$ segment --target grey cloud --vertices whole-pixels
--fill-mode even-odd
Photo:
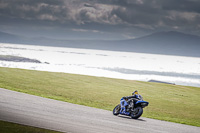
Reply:
[[[166,19],[170,18],[170,11],[180,11],[184,10],[185,12],[196,11],[200,10],[200,8],[196,8],[200,2],[196,1],[182,0],[173,1],[171,0],[165,1],[167,0],[134,0],[136,1],[128,0],[89,0],[91,1],[83,0],[78,0],[74,1],[70,0],[64,1],[66,0],[47,0],[49,1],[43,0],[20,0],[16,1],[12,0],[0,0],[0,4],[6,6],[1,8],[0,7],[1,15],[13,18],[30,19],[49,20],[61,22],[63,23],[74,22],[78,24],[83,24],[86,22],[92,22],[112,24],[112,23],[117,24],[117,23],[121,24],[123,22],[131,24],[144,24],[155,25],[164,20],[167,22]],[[177,12],[177,18],[181,17],[179,17]],[[178,19],[175,21],[179,21]]]
[[[197,8],[197,5],[200,5],[199,2],[193,1],[189,1],[185,0],[181,1],[175,1],[177,2],[170,0],[171,1],[157,0],[151,1],[143,0],[139,0],[142,2],[140,3],[127,3],[130,1],[126,0],[128,1],[123,1],[123,6],[119,6],[119,7],[112,10],[112,13],[115,14],[124,21],[130,24],[138,26],[138,24],[141,25],[147,25],[143,28],[148,27],[161,28],[165,28],[171,30],[175,29],[174,28],[174,27],[178,27],[184,29],[186,25],[189,29],[190,28],[196,26],[196,28],[198,28],[197,26],[199,22],[199,18],[200,14],[198,12],[199,8]],[[192,26],[188,26],[187,24],[189,24]],[[189,5],[190,7],[187,6]]]
[[[83,29],[93,31],[97,30],[103,32],[127,32],[118,34],[130,34],[151,32],[166,30],[190,31],[199,35],[200,27],[199,23],[200,21],[200,7],[199,9],[200,1],[198,0],[132,0],[47,0],[0,0],[0,25],[6,24],[6,21],[14,24],[18,23],[22,23],[36,26],[45,25],[49,25],[53,27],[61,27],[70,29]]]
[[[174,10],[178,11],[191,12],[195,12],[200,13],[200,1],[198,0],[175,0],[177,1],[171,0],[162,0],[157,2],[160,4],[162,4],[162,9],[165,10]]]
[[[47,1],[43,0],[20,0],[16,1],[12,0],[1,0],[0,3],[6,5],[5,7],[0,8],[0,15],[9,18],[14,18],[28,20],[55,20],[53,21],[67,18],[69,12],[68,10],[64,5],[63,1],[59,0],[51,0]]]
[[[85,3],[84,6],[87,7],[94,7],[94,6],[87,3]]]

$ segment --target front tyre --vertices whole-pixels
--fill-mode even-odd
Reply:
[[[121,105],[120,104],[116,106],[113,110],[113,115],[119,115],[121,109]]]
[[[136,119],[138,119],[143,113],[143,108],[141,107],[136,107],[132,113],[131,111],[131,118]]]

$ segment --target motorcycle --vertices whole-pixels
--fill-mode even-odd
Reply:
[[[130,118],[137,119],[143,114],[143,107],[144,109],[147,105],[148,107],[149,102],[145,101],[144,101],[142,96],[138,94],[136,97],[137,98],[132,98],[127,100],[128,105],[126,113],[124,110],[124,107],[121,107],[121,104],[118,104],[113,110],[113,115],[120,115],[118,114],[130,116],[132,117]],[[123,100],[123,99],[124,98],[120,99]]]

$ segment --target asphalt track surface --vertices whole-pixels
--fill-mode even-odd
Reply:
[[[114,116],[111,111],[109,111],[88,107],[55,100],[40,97],[13,91],[0,88],[0,120],[12,122],[37,127],[65,132],[70,133],[118,133],[127,132],[150,133],[200,133],[200,127],[197,127],[180,124],[151,119],[141,117],[141,118],[137,120],[131,119],[128,117],[120,115],[121,116]]]

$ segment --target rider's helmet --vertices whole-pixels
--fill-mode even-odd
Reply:
[[[138,94],[138,91],[137,90],[133,92],[132,95],[134,95]]]

